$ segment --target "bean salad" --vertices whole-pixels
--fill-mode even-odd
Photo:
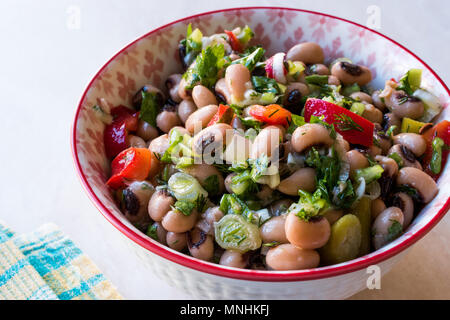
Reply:
[[[107,182],[126,218],[149,237],[172,249],[199,259],[230,267],[264,270],[300,270],[341,263],[377,250],[401,236],[424,205],[432,201],[439,191],[436,182],[446,163],[450,142],[450,121],[434,122],[442,109],[439,99],[421,86],[422,70],[410,69],[400,79],[387,79],[384,88],[372,88],[372,70],[343,56],[328,64],[321,45],[311,42],[298,43],[287,51],[268,56],[265,48],[255,43],[253,31],[247,25],[208,36],[189,25],[186,36],[178,45],[182,73],[168,76],[163,89],[146,83],[127,105],[111,106],[104,98],[92,108],[105,124],[104,141],[106,155],[111,161],[111,175]]]

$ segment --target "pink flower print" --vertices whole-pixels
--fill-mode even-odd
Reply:
[[[363,29],[352,25],[348,27],[349,35],[350,38],[353,39],[350,48],[352,52],[353,53],[351,54],[360,53],[361,50],[363,45],[368,46],[374,39],[374,34],[369,30]]]
[[[139,53],[136,47],[136,44],[133,44],[131,47],[127,48],[127,50],[122,53],[118,60],[121,65],[126,65],[128,70],[129,71],[137,74],[138,72],[138,67],[139,63],[137,58],[139,54]]]
[[[152,83],[156,86],[159,86],[161,82],[161,78],[159,74],[163,70],[164,66],[164,62],[159,58],[156,58],[153,53],[147,50],[145,52],[145,57],[144,57],[147,62],[144,66],[143,72],[144,74],[149,80],[152,79]]]
[[[106,72],[102,73],[97,79],[97,85],[101,90],[103,87],[103,91],[107,97],[111,95],[114,96],[114,86],[110,80],[111,80],[112,76],[110,73]]]
[[[315,28],[315,29],[312,34],[312,37],[318,41],[322,40],[325,36],[325,32],[331,32],[334,27],[338,24],[336,20],[332,18],[326,17],[319,15],[311,14],[308,18],[310,22],[309,27],[311,28]]]
[[[150,37],[150,42],[152,47],[156,47],[160,49],[158,50],[167,54],[169,50],[172,45],[173,37],[173,27],[169,27],[167,28],[159,31],[152,37]]]
[[[293,18],[297,16],[297,13],[292,11],[280,10],[269,10],[265,12],[267,13],[266,14],[269,18],[268,22],[272,23],[272,30],[276,35],[278,38],[282,34],[286,32],[286,23],[289,24],[292,22]]]
[[[88,164],[91,170],[87,174],[95,184],[99,186],[103,185],[106,181],[106,175],[103,169],[99,163],[91,160],[92,161],[88,161]]]
[[[103,146],[103,133],[99,131],[95,131],[90,128],[88,128],[87,127],[86,132],[91,139],[91,142],[95,148],[95,149],[99,151],[102,150]]]
[[[271,40],[269,36],[265,35],[265,29],[264,27],[260,22],[255,28],[254,30],[255,36],[254,40],[252,42],[259,45],[263,46],[265,48],[269,48],[271,43]]]
[[[116,74],[116,78],[120,85],[118,89],[119,96],[125,101],[129,101],[136,90],[136,85],[134,80],[126,76],[121,72],[117,72]]]
[[[332,45],[328,47],[328,45],[323,48],[325,57],[326,57],[327,61],[327,62],[331,62],[333,60],[344,56],[343,52],[340,49],[342,45],[342,42],[340,37],[338,37],[332,41]]]
[[[304,35],[303,29],[300,27],[298,27],[294,32],[294,38],[288,37],[285,41],[284,43],[285,51],[287,51],[292,47],[297,44],[300,43]]]
[[[190,20],[185,22],[187,29],[188,24],[191,23],[193,29],[198,28],[203,32],[208,35],[208,31],[211,26],[211,24],[210,22],[213,17],[213,15],[206,15],[208,16],[196,17],[195,17]]]
[[[244,27],[244,26],[249,24],[252,16],[253,16],[255,12],[251,10],[242,10],[238,10],[228,11],[223,13],[223,14],[227,21],[227,24],[230,25],[237,27]]]

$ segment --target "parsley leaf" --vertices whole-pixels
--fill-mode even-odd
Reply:
[[[220,201],[220,209],[225,215],[230,214],[234,214],[243,216],[247,221],[252,222],[254,221],[253,212],[245,203],[245,202],[240,199],[234,194],[224,194]]]
[[[153,224],[149,226],[146,232],[146,235],[157,241],[159,241],[159,239],[157,233],[157,225],[155,224]]]
[[[281,90],[276,80],[262,76],[253,76],[251,80],[253,85],[256,92],[261,93],[274,93],[275,95],[280,94],[281,94]]]
[[[298,217],[303,220],[308,221],[312,218],[316,217],[328,207],[328,201],[323,197],[323,193],[321,189],[317,189],[313,194],[311,194],[302,190],[299,190],[299,194],[300,198],[298,203],[291,206],[290,211],[295,213],[294,214]]]
[[[301,126],[305,124],[306,123],[304,118],[305,117],[294,114],[291,115],[292,121],[290,125],[287,130],[288,133],[292,134],[295,130],[296,128]]]
[[[196,57],[196,61],[195,66],[187,71],[183,76],[188,82],[187,89],[192,89],[195,85],[199,83],[209,88],[213,87],[217,80],[218,75],[218,71],[225,65],[226,61],[224,60],[225,50],[223,44],[218,44],[220,45],[210,46],[202,50],[200,54]]]
[[[142,101],[139,116],[140,119],[148,123],[154,127],[156,127],[156,118],[160,109],[160,104],[159,106],[158,101],[156,93],[141,91],[142,97]]]
[[[196,204],[195,203],[183,200],[177,200],[174,205],[174,209],[175,209],[180,212],[186,216],[189,216],[192,212],[192,211],[196,206]]]
[[[388,229],[387,241],[389,242],[394,240],[399,237],[402,233],[403,228],[401,224],[396,220],[390,220],[392,223],[390,227]]]
[[[201,52],[202,48],[202,41],[203,35],[201,31],[197,28],[192,32],[192,26],[193,25],[189,24],[187,29],[187,33],[186,38],[180,41],[180,44],[185,47],[185,55],[183,59],[185,64],[188,66],[193,62],[197,55]]]
[[[257,47],[254,51],[245,55],[243,55],[243,57],[232,62],[231,64],[242,64],[248,68],[251,71],[255,68],[256,64],[261,61],[264,56],[265,51],[262,47]]]

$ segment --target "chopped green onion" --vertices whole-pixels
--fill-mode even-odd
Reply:
[[[240,252],[246,252],[251,250],[255,250],[261,247],[262,241],[258,226],[247,221],[241,215],[231,214],[227,214],[218,222],[214,223],[215,237],[216,242],[221,248],[226,249],[236,250]]]
[[[363,103],[359,102],[354,102],[349,110],[361,116],[364,113],[365,109],[365,105]]]
[[[342,89],[342,95],[346,96],[350,96],[352,93],[359,92],[362,90],[356,82],[355,84],[346,86]]]
[[[382,165],[377,165],[370,167],[356,170],[355,175],[355,180],[359,180],[360,177],[364,178],[366,185],[370,184],[370,183],[379,179],[384,171],[384,169],[380,166]]]
[[[438,174],[441,172],[442,162],[442,149],[444,146],[444,142],[441,138],[437,137],[435,137],[432,142],[432,156],[430,164],[430,168],[431,170],[434,174]]]
[[[305,77],[305,81],[309,84],[321,86],[328,84],[328,75],[310,75]]]
[[[397,164],[399,168],[403,167],[403,160],[399,154],[395,152],[394,152],[387,156],[390,158],[394,160]]]
[[[424,112],[423,116],[418,119],[417,120],[425,123],[430,122],[441,112],[442,108],[442,106],[439,100],[436,96],[429,92],[423,89],[417,89],[413,94],[413,96],[420,99],[424,104]]]

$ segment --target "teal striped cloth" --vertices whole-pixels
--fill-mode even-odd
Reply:
[[[94,299],[123,299],[117,291],[88,257],[67,237],[61,231],[55,224],[45,224],[34,232],[19,235],[15,233],[0,221],[0,300],[71,300]]]

